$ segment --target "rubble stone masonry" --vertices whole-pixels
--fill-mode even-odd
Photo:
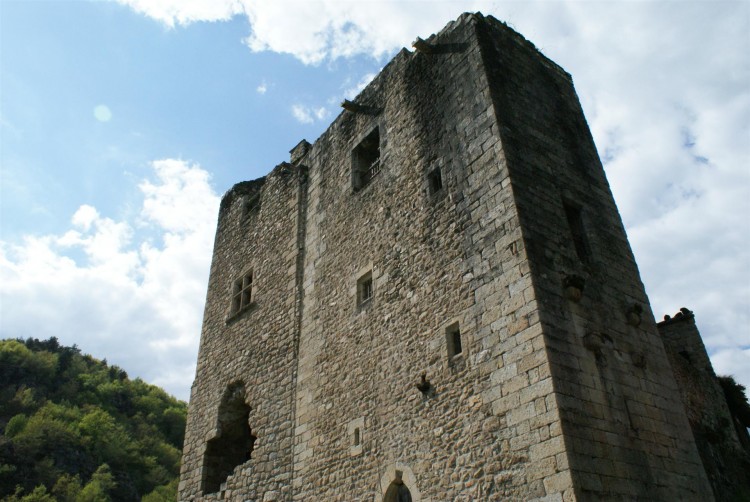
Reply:
[[[192,390],[179,491],[181,500],[213,500],[381,502],[407,490],[414,502],[522,500],[713,500],[713,496],[675,380],[618,213],[569,75],[506,25],[480,14],[465,14],[410,51],[402,50],[312,145],[303,141],[292,150],[291,163],[281,164],[263,179],[240,183],[224,196],[219,216],[196,377]]]

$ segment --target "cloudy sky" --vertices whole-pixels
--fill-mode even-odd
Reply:
[[[437,31],[464,11],[480,11],[506,21],[572,74],[658,318],[685,306],[693,310],[717,372],[732,374],[750,388],[750,1],[473,2],[469,1],[135,0],[65,1],[1,0],[0,11],[0,337],[57,337],[187,400],[194,372],[216,216],[221,194],[238,181],[257,178],[288,158],[288,151],[303,138],[313,142],[339,112],[341,99],[352,96],[403,46]]]

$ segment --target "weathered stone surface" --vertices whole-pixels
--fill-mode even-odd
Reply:
[[[219,217],[196,378],[192,390],[180,486],[181,500],[330,501],[380,501],[395,478],[402,479],[413,501],[457,501],[614,499],[711,500],[712,494],[628,242],[569,75],[502,22],[476,14],[465,14],[425,41],[418,52],[401,51],[312,145],[302,142],[291,151],[292,164],[281,164],[262,180],[241,183],[224,196]],[[243,384],[253,448],[213,494],[204,482],[216,452],[206,450],[238,427],[226,413],[226,389]],[[238,278],[252,279],[251,303],[234,302]],[[571,276],[579,293],[570,298]],[[633,305],[642,306],[634,323]]]
[[[697,328],[693,313],[684,307],[678,314],[659,323],[658,327],[686,409],[689,422],[704,466],[717,499],[722,500],[739,500],[750,497],[750,440],[747,429],[732,416],[717,377],[714,372]],[[678,410],[670,410],[669,416]]]

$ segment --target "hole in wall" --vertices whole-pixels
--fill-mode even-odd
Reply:
[[[206,449],[203,460],[203,473],[202,492],[206,494],[220,491],[222,485],[237,466],[249,460],[252,454],[257,437],[252,432],[248,424],[250,408],[245,402],[245,389],[243,384],[232,384],[225,392],[219,407],[218,420],[219,435],[207,442]]]

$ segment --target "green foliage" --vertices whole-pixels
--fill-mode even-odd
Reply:
[[[8,438],[12,438],[19,434],[26,426],[28,422],[28,417],[23,414],[19,414],[12,417],[8,422],[5,428],[5,434]]]
[[[39,485],[34,488],[29,495],[21,496],[23,490],[17,489],[13,496],[8,499],[9,500],[23,502],[56,502],[56,500],[53,496],[48,493],[46,487],[43,485]]]
[[[179,479],[177,477],[167,485],[157,487],[156,489],[142,498],[142,502],[176,502]]]
[[[0,500],[10,502],[145,500],[153,502],[175,500],[186,414],[186,404],[171,397],[162,390],[139,379],[130,380],[124,370],[80,353],[76,347],[63,347],[53,338],[49,340],[0,340],[0,431],[5,432],[0,437]]]
[[[72,476],[69,474],[64,474],[58,478],[52,490],[53,495],[55,496],[58,502],[76,502],[82,489],[80,477],[77,475]]]
[[[724,392],[728,406],[732,414],[738,418],[744,427],[750,428],[750,404],[745,392],[746,388],[740,384],[731,376],[718,376],[719,382]]]
[[[103,463],[92,475],[91,479],[81,491],[77,498],[81,502],[106,502],[112,500],[110,495],[116,485],[114,478],[108,465]]]

